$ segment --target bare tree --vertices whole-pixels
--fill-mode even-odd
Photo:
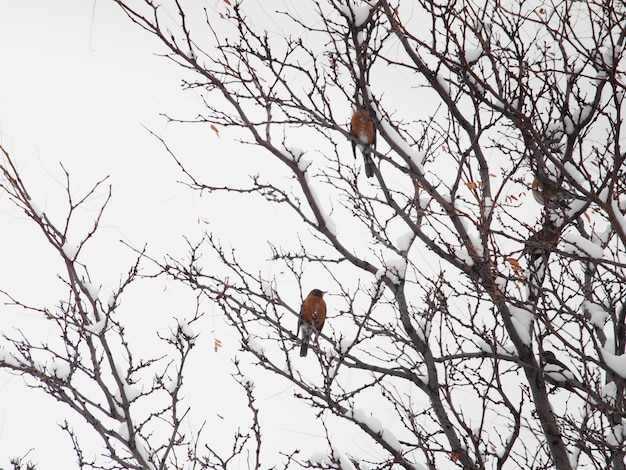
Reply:
[[[273,260],[283,263],[303,295],[318,286],[332,293],[328,324],[315,348],[320,376],[314,379],[300,373],[294,329],[300,306],[275,279],[264,278],[210,235],[190,249],[193,254],[211,252],[230,273],[218,276],[201,271],[202,263],[173,261],[161,265],[163,271],[215,300],[239,332],[245,347],[262,367],[299,387],[297,398],[356,426],[387,455],[367,464],[375,468],[456,465],[463,468],[571,468],[579,463],[596,468],[624,468],[624,306],[624,189],[622,101],[625,89],[623,55],[626,9],[620,2],[458,2],[313,1],[305,7],[268,13],[287,35],[271,34],[258,25],[248,3],[226,1],[214,11],[190,3],[115,0],[134,22],[162,41],[169,57],[198,77],[184,84],[202,95],[207,111],[195,119],[214,128],[235,127],[288,171],[290,180],[260,171],[247,186],[224,187],[190,171],[177,159],[191,186],[199,191],[261,195],[270,205],[291,209],[302,223],[290,228],[302,242],[298,251],[272,246]],[[377,133],[372,179],[365,179],[349,152],[350,143],[364,149],[369,138],[351,134],[349,123],[352,113],[365,110]],[[395,408],[399,425],[391,431],[379,427],[362,409],[362,396],[374,396]],[[417,406],[412,396],[399,392],[406,383],[420,391],[428,404]],[[311,286],[309,272],[324,272],[334,285]],[[295,149],[293,136],[306,136],[310,152]],[[344,451],[357,469],[367,462],[355,452]],[[329,454],[329,465],[345,468],[334,451]],[[346,370],[361,380],[344,380]]]
[[[217,453],[209,446],[202,446],[203,453],[196,457],[202,434],[202,427],[191,432],[183,424],[190,411],[189,403],[184,400],[183,384],[188,377],[188,362],[197,338],[193,326],[203,317],[198,303],[195,312],[180,312],[168,332],[154,332],[145,327],[146,334],[156,334],[163,345],[157,354],[148,355],[141,347],[141,338],[128,334],[124,316],[115,315],[126,292],[137,279],[152,276],[139,265],[145,253],[140,251],[135,262],[121,279],[118,287],[106,298],[91,276],[89,267],[81,260],[99,229],[101,219],[112,193],[106,177],[78,197],[67,172],[65,186],[67,201],[65,217],[61,225],[55,224],[33,199],[9,153],[0,146],[2,152],[0,190],[39,230],[66,270],[57,275],[66,289],[66,295],[53,306],[38,306],[30,299],[22,299],[7,291],[0,290],[4,305],[29,313],[49,325],[48,339],[40,340],[35,328],[17,326],[1,333],[0,352],[0,370],[23,377],[30,399],[36,399],[38,392],[54,398],[72,412],[60,426],[67,435],[74,449],[78,468],[103,469],[145,469],[188,468],[190,462],[207,469]],[[248,407],[252,414],[250,431],[243,430],[233,437],[233,455],[260,445],[253,385],[236,374],[248,398]],[[103,203],[83,233],[78,233],[84,225],[84,212],[91,213],[90,202],[102,197]],[[29,454],[10,458],[14,469],[36,468],[36,464],[27,459]],[[95,442],[103,450],[93,455],[85,452],[85,447],[92,451]],[[84,423],[96,433],[83,435]],[[229,458],[221,454],[220,460],[225,463]],[[49,462],[58,462],[52,454]],[[32,442],[33,449],[41,444]],[[3,447],[3,453],[11,450]]]
[[[312,406],[330,427],[344,422],[357,428],[365,441],[380,450],[378,459],[330,442],[326,456],[307,457],[288,447],[279,455],[265,455],[260,448],[264,436],[251,394],[253,448],[242,437],[227,458],[198,445],[189,459],[202,468],[227,468],[243,458],[254,469],[271,463],[308,468],[574,468],[624,468],[624,439],[625,260],[623,110],[626,7],[621,3],[595,1],[523,2],[412,2],[316,0],[285,11],[267,12],[283,34],[272,34],[256,21],[255,11],[245,2],[225,1],[214,9],[183,1],[115,0],[134,22],[161,41],[168,57],[195,76],[183,84],[202,98],[206,111],[190,121],[205,123],[213,133],[229,127],[266,152],[268,167],[283,169],[252,174],[248,185],[224,186],[191,171],[186,163],[172,152],[190,186],[203,193],[260,196],[274,209],[294,214],[299,223],[281,228],[298,240],[299,250],[270,244],[272,260],[281,264],[292,282],[265,277],[210,233],[190,246],[189,258],[155,261],[163,274],[185,283],[218,305],[241,337],[243,347],[265,371],[298,387],[294,398]],[[295,329],[302,299],[313,287],[329,291],[327,325],[311,346],[315,375],[304,370]],[[107,363],[105,359],[94,358],[88,377],[104,362],[116,388],[99,412],[128,424],[123,392],[132,380],[132,366],[125,377]],[[102,433],[112,455],[148,466],[151,453],[142,452],[139,428],[128,425],[126,435]],[[76,329],[108,317],[76,273],[75,295]],[[365,111],[376,132],[376,142],[349,125],[354,111]],[[352,144],[371,158],[373,178],[365,178],[360,169],[365,164],[351,157]],[[39,370],[27,355],[4,361],[20,372]],[[373,416],[379,406],[393,409],[396,420],[392,429]],[[184,362],[190,338],[180,331],[179,362]],[[159,455],[176,446],[176,418],[169,418],[172,440]],[[54,393],[69,379],[64,374],[45,390]],[[71,265],[61,237],[50,240]],[[27,203],[25,207],[46,231],[48,224]],[[52,358],[70,366],[76,362],[69,353]],[[94,334],[82,336],[88,350]],[[308,153],[294,144],[307,141]],[[322,277],[329,285],[310,285]]]

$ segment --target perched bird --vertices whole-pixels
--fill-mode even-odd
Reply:
[[[528,300],[532,302],[539,298],[546,275],[550,255],[555,249],[559,241],[562,227],[557,226],[554,221],[547,219],[540,230],[531,235],[526,242],[524,253],[528,258],[528,272],[527,276],[528,282]]]
[[[546,178],[538,178],[536,175],[531,186],[534,199],[541,205],[546,205],[550,207],[561,206],[567,205],[568,201],[579,200],[587,200],[584,196],[575,194],[563,188],[558,187],[556,183]]]
[[[355,112],[351,120],[351,133],[355,138],[352,142],[352,148],[354,157],[356,158],[356,153],[355,149],[357,145],[363,154],[364,162],[364,169],[367,177],[373,177],[373,162],[371,156],[372,150],[374,149],[376,141],[376,134],[373,121],[369,111],[361,108]]]
[[[302,328],[302,341],[300,355],[302,357],[306,356],[310,339],[313,332],[319,334],[324,324],[326,316],[326,304],[322,296],[327,293],[318,289],[313,289],[308,295],[303,302],[298,322],[297,335]]]
[[[543,368],[546,381],[553,385],[563,387],[571,391],[573,385],[574,386],[580,388],[581,384],[571,370],[564,364],[556,358],[555,354],[551,351],[543,351],[541,355],[541,361]]]

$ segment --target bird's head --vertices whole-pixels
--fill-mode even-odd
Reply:
[[[541,355],[541,360],[543,364],[547,364],[549,363],[553,364],[557,363],[557,360],[555,354],[551,351],[543,351]]]
[[[327,293],[326,291],[322,291],[319,289],[313,289],[310,293],[309,295],[321,297],[323,297],[323,295]]]

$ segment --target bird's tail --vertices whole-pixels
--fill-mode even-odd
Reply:
[[[373,176],[374,175],[373,168],[373,162],[371,156],[371,150],[369,146],[366,146],[363,150],[364,167],[365,173],[368,178]]]
[[[556,198],[558,201],[562,201],[567,202],[574,200],[579,200],[586,201],[589,199],[585,196],[580,194],[576,194],[572,192],[562,188],[556,193]]]
[[[548,221],[540,231],[533,235],[528,239],[528,243],[524,250],[528,258],[528,300],[532,302],[536,301],[539,297],[546,275],[550,254],[555,248],[559,241],[561,228]]]
[[[301,357],[305,357],[306,356],[308,351],[308,347],[311,335],[311,331],[310,329],[303,326],[302,331],[302,342],[300,351],[300,355]]]
[[[528,270],[528,302],[534,302],[539,298],[546,275],[547,266],[550,254],[549,250],[543,250],[539,249],[529,255]]]

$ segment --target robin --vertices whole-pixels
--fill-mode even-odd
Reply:
[[[528,300],[532,302],[539,297],[543,283],[545,279],[548,266],[548,262],[551,254],[555,249],[560,239],[561,227],[557,226],[553,221],[547,220],[539,231],[530,236],[527,241],[524,249],[524,253],[528,258],[528,277],[529,285]]]
[[[547,382],[553,385],[563,387],[569,390],[572,390],[572,386],[581,387],[581,383],[577,379],[573,372],[564,364],[556,358],[555,354],[551,351],[543,351],[541,355],[541,362],[544,370],[544,374]]]
[[[362,153],[364,160],[364,166],[366,177],[373,177],[373,162],[371,156],[372,150],[374,149],[376,141],[376,134],[373,121],[369,111],[365,109],[357,109],[351,120],[351,133],[355,138],[352,142],[352,148],[354,157],[356,158],[356,153],[355,148],[358,146]]]
[[[302,341],[300,355],[302,357],[306,356],[310,339],[312,332],[319,334],[324,324],[326,316],[326,304],[322,297],[326,292],[314,288],[308,295],[302,303],[300,315],[298,322],[297,335],[302,327]]]
[[[531,186],[534,199],[540,204],[552,207],[560,205],[567,205],[568,202],[574,200],[587,200],[584,196],[577,195],[563,188],[558,188],[556,183],[547,179],[541,178],[541,182],[539,178],[535,177]]]

